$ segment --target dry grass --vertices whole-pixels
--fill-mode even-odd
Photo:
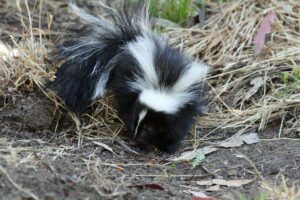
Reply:
[[[300,113],[300,88],[299,84],[293,91],[288,91],[284,89],[289,86],[283,84],[280,76],[286,72],[291,74],[293,70],[300,69],[300,32],[299,7],[300,5],[298,1],[279,1],[275,0],[261,1],[230,1],[225,4],[222,13],[218,12],[218,4],[211,2],[210,6],[214,12],[211,17],[207,20],[205,28],[201,29],[197,26],[187,29],[176,29],[170,30],[171,42],[175,44],[189,54],[198,57],[201,55],[201,59],[208,63],[212,66],[211,75],[208,79],[211,89],[210,95],[214,98],[210,104],[214,112],[204,117],[199,120],[199,125],[203,127],[212,128],[239,128],[241,133],[252,128],[265,129],[268,123],[277,120],[282,120],[282,129],[285,134],[299,132],[300,121],[299,117]],[[253,39],[260,24],[264,17],[270,10],[274,10],[276,18],[272,26],[272,34],[267,37],[266,43],[261,54],[256,56],[253,44]],[[258,77],[262,82],[257,92],[249,97],[247,95],[252,87],[249,82]],[[282,94],[278,95],[279,90]]]
[[[208,82],[211,89],[209,95],[212,99],[210,106],[212,112],[203,117],[199,118],[198,125],[204,128],[220,129],[231,128],[238,128],[241,133],[255,129],[264,130],[270,122],[277,120],[281,121],[281,127],[279,131],[279,136],[289,134],[300,134],[300,84],[291,90],[287,90],[288,85],[284,83],[281,77],[285,72],[291,74],[294,69],[300,69],[300,3],[295,0],[289,0],[281,1],[277,0],[257,1],[238,0],[224,3],[222,14],[218,10],[218,4],[212,1],[207,5],[212,8],[211,17],[206,21],[206,25],[203,30],[197,26],[184,29],[170,29],[166,32],[170,37],[171,42],[188,54],[201,59],[212,66]],[[47,61],[48,45],[51,45],[51,41],[45,38],[42,29],[32,27],[31,23],[27,23],[22,19],[25,29],[21,40],[17,41],[14,37],[10,38],[14,46],[9,48],[11,53],[15,49],[15,55],[7,56],[0,58],[0,95],[5,96],[9,93],[20,94],[33,91],[36,85],[57,105],[56,111],[62,108],[62,104],[54,94],[43,90],[43,86],[48,78],[52,78],[55,73],[55,67]],[[113,105],[113,96],[109,93],[106,98],[93,103],[90,110],[80,117],[70,114],[75,122],[79,139],[77,144],[81,145],[82,140],[115,140],[123,128],[123,123],[118,117]],[[272,26],[272,34],[267,37],[265,47],[260,55],[256,55],[253,46],[253,39],[260,23],[269,10],[275,11],[276,19]],[[265,183],[261,185],[269,195],[266,199],[299,199],[299,189],[297,194],[296,186],[287,187],[283,179],[281,187],[271,187]],[[247,96],[251,88],[250,81],[258,77],[263,82],[255,93]],[[28,7],[24,7],[29,21],[31,21],[31,12]],[[17,6],[21,12],[21,6]]]
[[[262,191],[258,196],[257,194],[257,199],[261,199],[284,200],[295,200],[300,198],[300,191],[296,184],[292,184],[291,188],[287,186],[284,176],[282,176],[278,182],[278,186],[276,182],[274,185],[264,182],[261,184],[262,190]]]

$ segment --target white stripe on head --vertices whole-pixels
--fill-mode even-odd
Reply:
[[[163,92],[165,91],[160,91],[149,89],[143,91],[142,92],[139,97],[140,102],[152,109],[159,112],[163,112],[167,113],[172,114],[176,113],[177,110],[180,105],[180,103],[176,97],[169,93]]]
[[[142,89],[139,87],[153,87],[158,86],[159,81],[157,72],[156,71],[154,64],[154,59],[155,49],[156,49],[154,41],[150,38],[146,36],[138,36],[135,41],[128,43],[126,47],[130,54],[135,58],[138,63],[140,69],[142,70],[143,74],[142,73],[143,78],[138,78],[142,75],[137,75],[137,85],[133,86],[136,89]]]
[[[147,113],[147,110],[145,109],[143,110],[139,113],[139,117],[137,125],[135,129],[134,138],[136,137],[138,130],[139,126],[141,122],[145,117]]]

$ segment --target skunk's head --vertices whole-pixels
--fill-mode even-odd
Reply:
[[[153,144],[157,146],[161,149],[159,144],[158,143],[162,137],[163,136],[165,136],[170,132],[168,124],[169,124],[167,117],[169,117],[167,115],[161,112],[157,112],[139,103],[136,104],[139,105],[139,109],[135,110],[134,116],[134,120],[132,125],[132,129],[129,132],[131,141],[137,146],[143,149],[147,147],[148,145],[152,145]]]
[[[146,149],[150,144],[155,146],[162,151],[170,153],[174,153],[177,149],[181,141],[195,122],[195,118],[199,113],[199,109],[200,101],[194,101],[191,99],[183,105],[178,105],[177,99],[162,93],[152,90],[147,90],[140,93],[133,107],[134,107],[132,114],[132,120],[129,124],[129,129],[128,129],[130,137],[134,144],[142,149]]]

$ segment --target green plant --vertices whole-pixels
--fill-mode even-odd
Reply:
[[[159,8],[159,6],[157,0],[151,0],[150,3],[149,8],[150,12],[153,17],[158,17],[159,15],[159,11],[160,13]]]
[[[172,176],[173,171],[176,167],[176,163],[174,162],[172,162],[170,166],[170,167],[169,171],[167,175],[168,175],[168,179],[170,179]]]
[[[150,5],[150,11],[154,17],[160,17],[166,19],[167,19],[180,25],[186,25],[189,20],[190,20],[195,9],[195,7],[192,2],[191,0],[166,0],[159,4],[157,0],[151,0]]]
[[[247,200],[245,195],[242,195],[241,199],[239,200]]]
[[[294,68],[292,72],[286,72],[282,75],[279,76],[283,83],[283,87],[282,87],[274,92],[275,96],[280,97],[282,97],[289,94],[295,93],[300,91],[300,73],[299,69],[295,68]]]
[[[205,158],[205,153],[203,149],[202,152],[196,155],[196,156],[192,163],[193,167],[195,167],[199,165]]]
[[[205,9],[206,5],[205,3],[207,2],[204,0],[199,0],[198,3],[199,4],[201,8]]]
[[[264,200],[269,196],[269,192],[263,191],[260,192],[260,193],[255,196],[254,200]]]

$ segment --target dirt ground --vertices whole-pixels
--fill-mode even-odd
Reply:
[[[82,142],[80,146],[75,124],[69,114],[63,110],[55,113],[56,105],[40,91],[36,87],[33,92],[11,91],[7,90],[5,96],[0,96],[0,199],[6,200],[13,199],[20,199],[24,200],[37,199],[53,200],[58,199],[183,199],[193,199],[192,191],[200,191],[211,197],[218,199],[253,199],[258,195],[264,193],[261,182],[266,182],[279,186],[282,182],[282,176],[289,187],[300,184],[300,135],[286,135],[281,139],[277,139],[281,120],[272,122],[265,131],[257,132],[260,139],[258,143],[234,148],[220,148],[207,156],[198,166],[194,167],[188,162],[172,163],[167,159],[171,156],[156,151],[133,153],[130,149],[139,150],[129,145],[122,131],[117,137],[112,137],[107,133],[95,133],[82,136]],[[9,34],[16,36],[21,33],[22,29],[13,9],[14,5],[13,1],[0,0],[0,13],[0,40],[9,43]],[[55,3],[51,4],[45,1],[45,15],[50,14],[54,15],[53,30],[60,32],[66,24],[62,24],[68,17],[62,14],[66,7],[66,1],[50,1]],[[200,187],[196,181],[211,180],[212,179],[234,180],[249,179],[254,180],[250,183],[239,187],[233,187],[221,186],[213,192],[209,185]],[[201,147],[215,144],[235,134],[239,130],[229,129],[218,129],[201,142]],[[187,148],[191,148],[192,133],[181,146],[177,154]],[[198,137],[202,137],[213,130],[198,128],[196,132]],[[47,29],[47,22],[43,22],[43,27]]]
[[[81,149],[77,147],[76,131],[71,119],[68,115],[62,114],[63,121],[62,130],[53,131],[57,120],[53,114],[54,104],[42,94],[36,93],[9,99],[3,100],[8,102],[0,114],[1,127],[0,152],[1,173],[0,180],[0,195],[2,199],[32,199],[31,195],[17,188],[15,184],[42,199],[160,199],[191,199],[192,195],[188,191],[204,191],[208,188],[204,186],[198,186],[196,182],[201,180],[220,179],[228,180],[245,179],[252,179],[253,183],[237,188],[221,187],[219,191],[205,193],[210,196],[221,199],[240,199],[243,194],[248,199],[253,199],[260,189],[259,183],[260,179],[252,164],[254,164],[262,176],[271,183],[280,182],[283,174],[288,185],[294,183],[299,184],[300,176],[300,144],[299,140],[287,139],[271,140],[277,137],[278,128],[259,133],[260,142],[252,145],[245,145],[241,147],[228,149],[222,148],[215,152],[208,155],[199,166],[192,168],[191,163],[178,163],[172,170],[170,162],[166,159],[169,155],[162,154],[155,152],[150,152],[137,155],[124,148],[117,140],[113,141],[104,139],[100,141],[112,148],[115,154],[93,142],[100,142],[84,140]],[[235,129],[225,131],[218,131],[204,142],[208,145],[227,138],[235,133]],[[165,189],[163,190],[148,188],[141,189],[129,187],[144,184],[157,184]],[[246,155],[253,163],[249,162],[237,155]],[[181,149],[188,146],[188,142],[185,142]],[[203,135],[200,129],[198,134]],[[170,170],[172,174],[168,177]]]

